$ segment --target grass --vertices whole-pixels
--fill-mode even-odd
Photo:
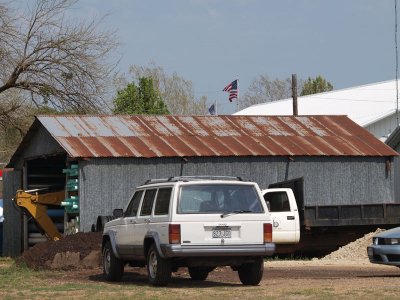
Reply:
[[[204,282],[194,282],[184,276],[174,277],[171,284],[167,287],[157,288],[149,285],[145,276],[140,274],[129,271],[123,282],[117,283],[104,282],[99,272],[84,273],[75,278],[76,274],[72,271],[51,271],[47,270],[35,271],[23,266],[17,266],[11,258],[0,258],[0,299],[19,299],[23,298],[30,299],[124,299],[130,298],[139,299],[188,299],[192,300],[201,299],[286,299],[398,299],[398,286],[400,286],[400,276],[365,278],[368,283],[349,287],[344,283],[346,279],[335,278],[334,280],[329,278],[318,280],[310,277],[303,280],[302,276],[289,278],[268,276],[262,281],[260,286],[242,286],[237,279],[226,279],[222,278],[217,281],[211,279]],[[375,280],[381,280],[380,286],[374,286]],[[294,270],[288,267],[288,274]],[[264,271],[268,273],[268,268]]]

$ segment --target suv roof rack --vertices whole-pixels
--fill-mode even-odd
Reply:
[[[177,176],[166,178],[155,179],[151,179],[147,180],[144,184],[160,183],[167,182],[187,181],[206,180],[230,180],[243,181],[242,177],[236,176],[238,177],[232,176],[223,176],[203,175],[195,175],[193,176]]]

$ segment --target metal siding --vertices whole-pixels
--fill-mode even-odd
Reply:
[[[37,120],[46,128],[72,158],[89,157],[142,157],[146,158],[165,157],[210,156],[283,156],[287,155],[302,156],[392,156],[398,155],[394,151],[374,138],[371,134],[345,116],[144,116],[109,116],[105,115],[93,116],[88,115],[72,116],[39,116]]]
[[[296,157],[291,161],[285,157],[223,157],[190,157],[184,165],[183,175],[203,175],[207,174],[218,175],[240,176],[247,180],[256,181],[263,188],[267,188],[269,184],[300,178],[304,178],[304,204],[309,206],[318,205],[373,204],[382,203],[395,203],[393,191],[393,174],[387,174],[385,168],[385,158],[367,157],[332,157],[328,158],[308,157]],[[116,159],[103,158],[80,162],[80,204],[81,230],[88,231],[95,222],[98,215],[111,215],[113,209],[125,207],[134,188],[150,178],[166,178],[172,176],[179,175],[181,167],[181,159],[175,158],[137,159],[132,158]]]
[[[392,168],[392,169],[394,173],[394,191],[396,200],[400,202],[400,157],[395,157],[393,161]],[[400,142],[396,147],[395,149],[396,151],[400,151]]]
[[[382,139],[386,139],[396,128],[397,120],[396,114],[393,114],[389,116],[363,127],[366,129],[379,139],[384,138]]]
[[[399,157],[395,157],[392,165],[392,169],[394,173],[394,187],[395,199],[400,202],[400,159]]]
[[[176,158],[166,159],[161,158],[156,160],[152,159],[141,159],[127,158],[111,159],[106,158],[102,159],[93,159],[89,161],[79,161],[80,170],[79,183],[80,187],[79,191],[80,205],[80,229],[88,232],[96,221],[98,215],[111,215],[114,208],[124,208],[136,186],[143,184],[148,178],[163,178],[180,173],[180,163],[181,159]]]
[[[16,194],[16,190],[21,189],[21,171],[7,171],[3,173],[4,194],[3,211],[4,215],[3,230],[3,256],[9,256],[14,257],[20,255],[22,249],[21,246],[22,233],[21,230],[21,214],[20,209],[17,209],[12,201]]]
[[[23,158],[17,161],[17,164],[13,165],[13,167],[18,169],[22,168],[22,165],[25,159],[40,157],[38,156],[55,155],[61,153],[65,153],[65,151],[49,133],[44,127],[40,126],[30,140],[30,141],[21,147],[21,153],[18,157]]]

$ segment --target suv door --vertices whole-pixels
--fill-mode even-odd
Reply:
[[[269,216],[264,208],[259,192],[254,184],[242,184],[221,182],[217,183],[213,182],[202,183],[193,182],[183,183],[179,186],[176,213],[174,208],[173,223],[179,223],[181,228],[181,243],[188,246],[211,245],[219,245],[264,244],[263,223],[269,222]]]
[[[167,244],[169,241],[169,222],[170,216],[169,212],[171,203],[172,187],[160,187],[157,192],[156,198],[154,206],[154,210],[150,218],[151,219],[150,223],[149,230],[155,233],[157,233],[159,240],[161,244]]]
[[[135,227],[134,236],[133,236],[135,252],[142,257],[144,257],[144,247],[143,249],[145,235],[148,231],[151,218],[151,215],[155,198],[157,192],[157,188],[150,188],[145,190],[145,191],[140,209],[140,212],[136,220],[137,221]]]
[[[123,256],[130,256],[134,255],[134,251],[133,247],[134,241],[133,237],[134,235],[133,233],[135,229],[134,227],[136,224],[137,214],[140,202],[143,194],[143,190],[139,190],[134,193],[124,213],[123,219],[120,226],[117,231],[116,229],[117,235],[117,241],[118,249],[119,253]]]

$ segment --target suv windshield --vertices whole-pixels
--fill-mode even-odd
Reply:
[[[221,184],[204,184],[200,185],[186,185],[181,187],[178,208],[178,213],[190,214],[203,213],[223,213],[236,212],[263,213],[264,211],[257,192],[253,186],[249,185]]]

